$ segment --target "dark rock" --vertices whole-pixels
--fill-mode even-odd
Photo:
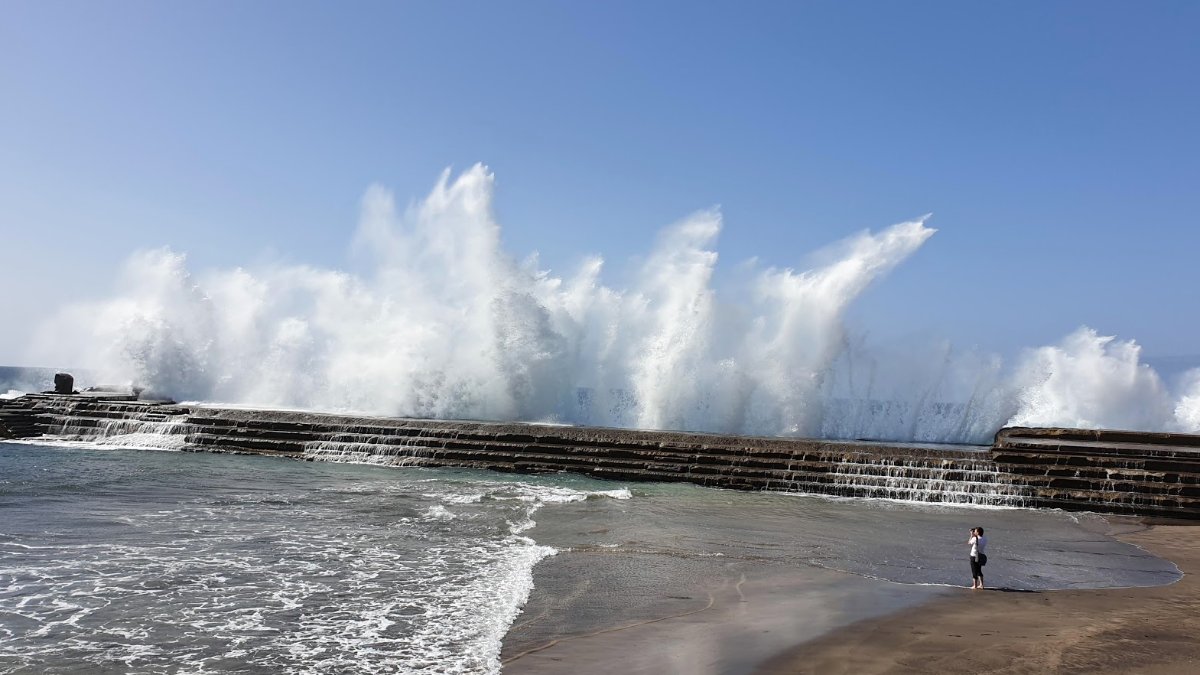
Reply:
[[[54,393],[59,394],[72,394],[74,381],[73,376],[67,373],[56,373],[54,377],[54,384],[55,386]]]

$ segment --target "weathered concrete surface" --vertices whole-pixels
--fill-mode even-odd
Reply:
[[[23,438],[41,436],[45,431],[45,427],[38,423],[37,414],[34,409],[34,403],[27,396],[14,399],[0,399],[0,438]]]
[[[998,466],[1028,486],[1030,498],[1035,506],[1099,510],[1124,513],[1174,515],[1200,519],[1200,436],[1180,434],[1110,430],[1006,428],[997,433],[991,454]]]
[[[713,487],[980,504],[1045,507],[1200,519],[1200,436],[1055,429],[1004,429],[990,448],[749,437],[512,423],[424,420],[190,406],[94,394],[89,396],[29,395],[0,403],[0,414],[14,435],[96,439],[132,433],[169,435],[184,450],[264,454],[316,460],[360,461],[386,465],[477,468],[522,473],[571,472],[604,479],[632,481],[682,481]]]

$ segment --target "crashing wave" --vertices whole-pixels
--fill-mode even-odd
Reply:
[[[934,233],[923,218],[851,237],[830,251],[827,263],[811,269],[752,269],[750,282],[730,289],[713,286],[721,213],[703,210],[665,229],[630,286],[616,289],[601,283],[602,259],[590,258],[573,276],[557,277],[504,251],[492,209],[493,175],[479,164],[455,178],[445,171],[428,197],[402,213],[389,192],[377,185],[366,192],[353,249],[369,262],[363,274],[300,266],[191,272],[184,255],[165,249],[138,252],[126,263],[115,298],[69,307],[39,332],[40,361],[94,364],[105,381],[135,381],[151,391],[181,399],[434,418],[519,420],[728,433],[984,443],[1004,424],[1047,425],[1200,431],[1200,370],[1190,375],[1176,395],[1139,358],[1139,346],[1082,328],[1054,345],[1030,350],[1012,367],[997,358],[934,345],[924,353],[889,353],[848,332],[842,317],[861,292],[916,252]]]

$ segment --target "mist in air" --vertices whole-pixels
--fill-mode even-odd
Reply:
[[[187,400],[429,418],[534,421],[743,434],[986,444],[1005,425],[1093,427],[1200,432],[1200,368],[1172,387],[1139,359],[1139,346],[1082,327],[1055,344],[1029,349],[1013,363],[940,343],[898,353],[871,345],[846,327],[844,313],[861,293],[918,250],[935,232],[921,219],[854,236],[831,248],[833,255],[814,269],[753,269],[747,283],[719,287],[714,282],[721,213],[702,210],[663,230],[628,287],[612,288],[601,283],[602,258],[591,258],[570,276],[558,277],[538,268],[536,258],[520,261],[501,248],[500,227],[492,215],[493,176],[480,164],[454,178],[447,170],[426,198],[403,212],[381,186],[367,190],[353,247],[372,262],[363,275],[299,265],[192,272],[183,254],[164,249],[137,252],[125,263],[116,293],[106,301],[69,306],[39,328],[34,356],[39,362],[89,365],[103,382],[131,382],[157,394]]]

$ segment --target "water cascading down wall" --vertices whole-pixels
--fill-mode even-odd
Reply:
[[[0,402],[0,437],[33,438],[42,436],[184,450],[258,454],[326,461],[347,461],[396,466],[477,468],[520,473],[572,472],[597,478],[628,481],[682,481],[711,487],[971,504],[1051,508],[1200,519],[1200,436],[1122,431],[1012,428],[1000,430],[992,446],[930,446],[871,442],[752,437],[546,425],[360,417],[304,412],[233,409],[136,400],[134,396],[32,394]]]

